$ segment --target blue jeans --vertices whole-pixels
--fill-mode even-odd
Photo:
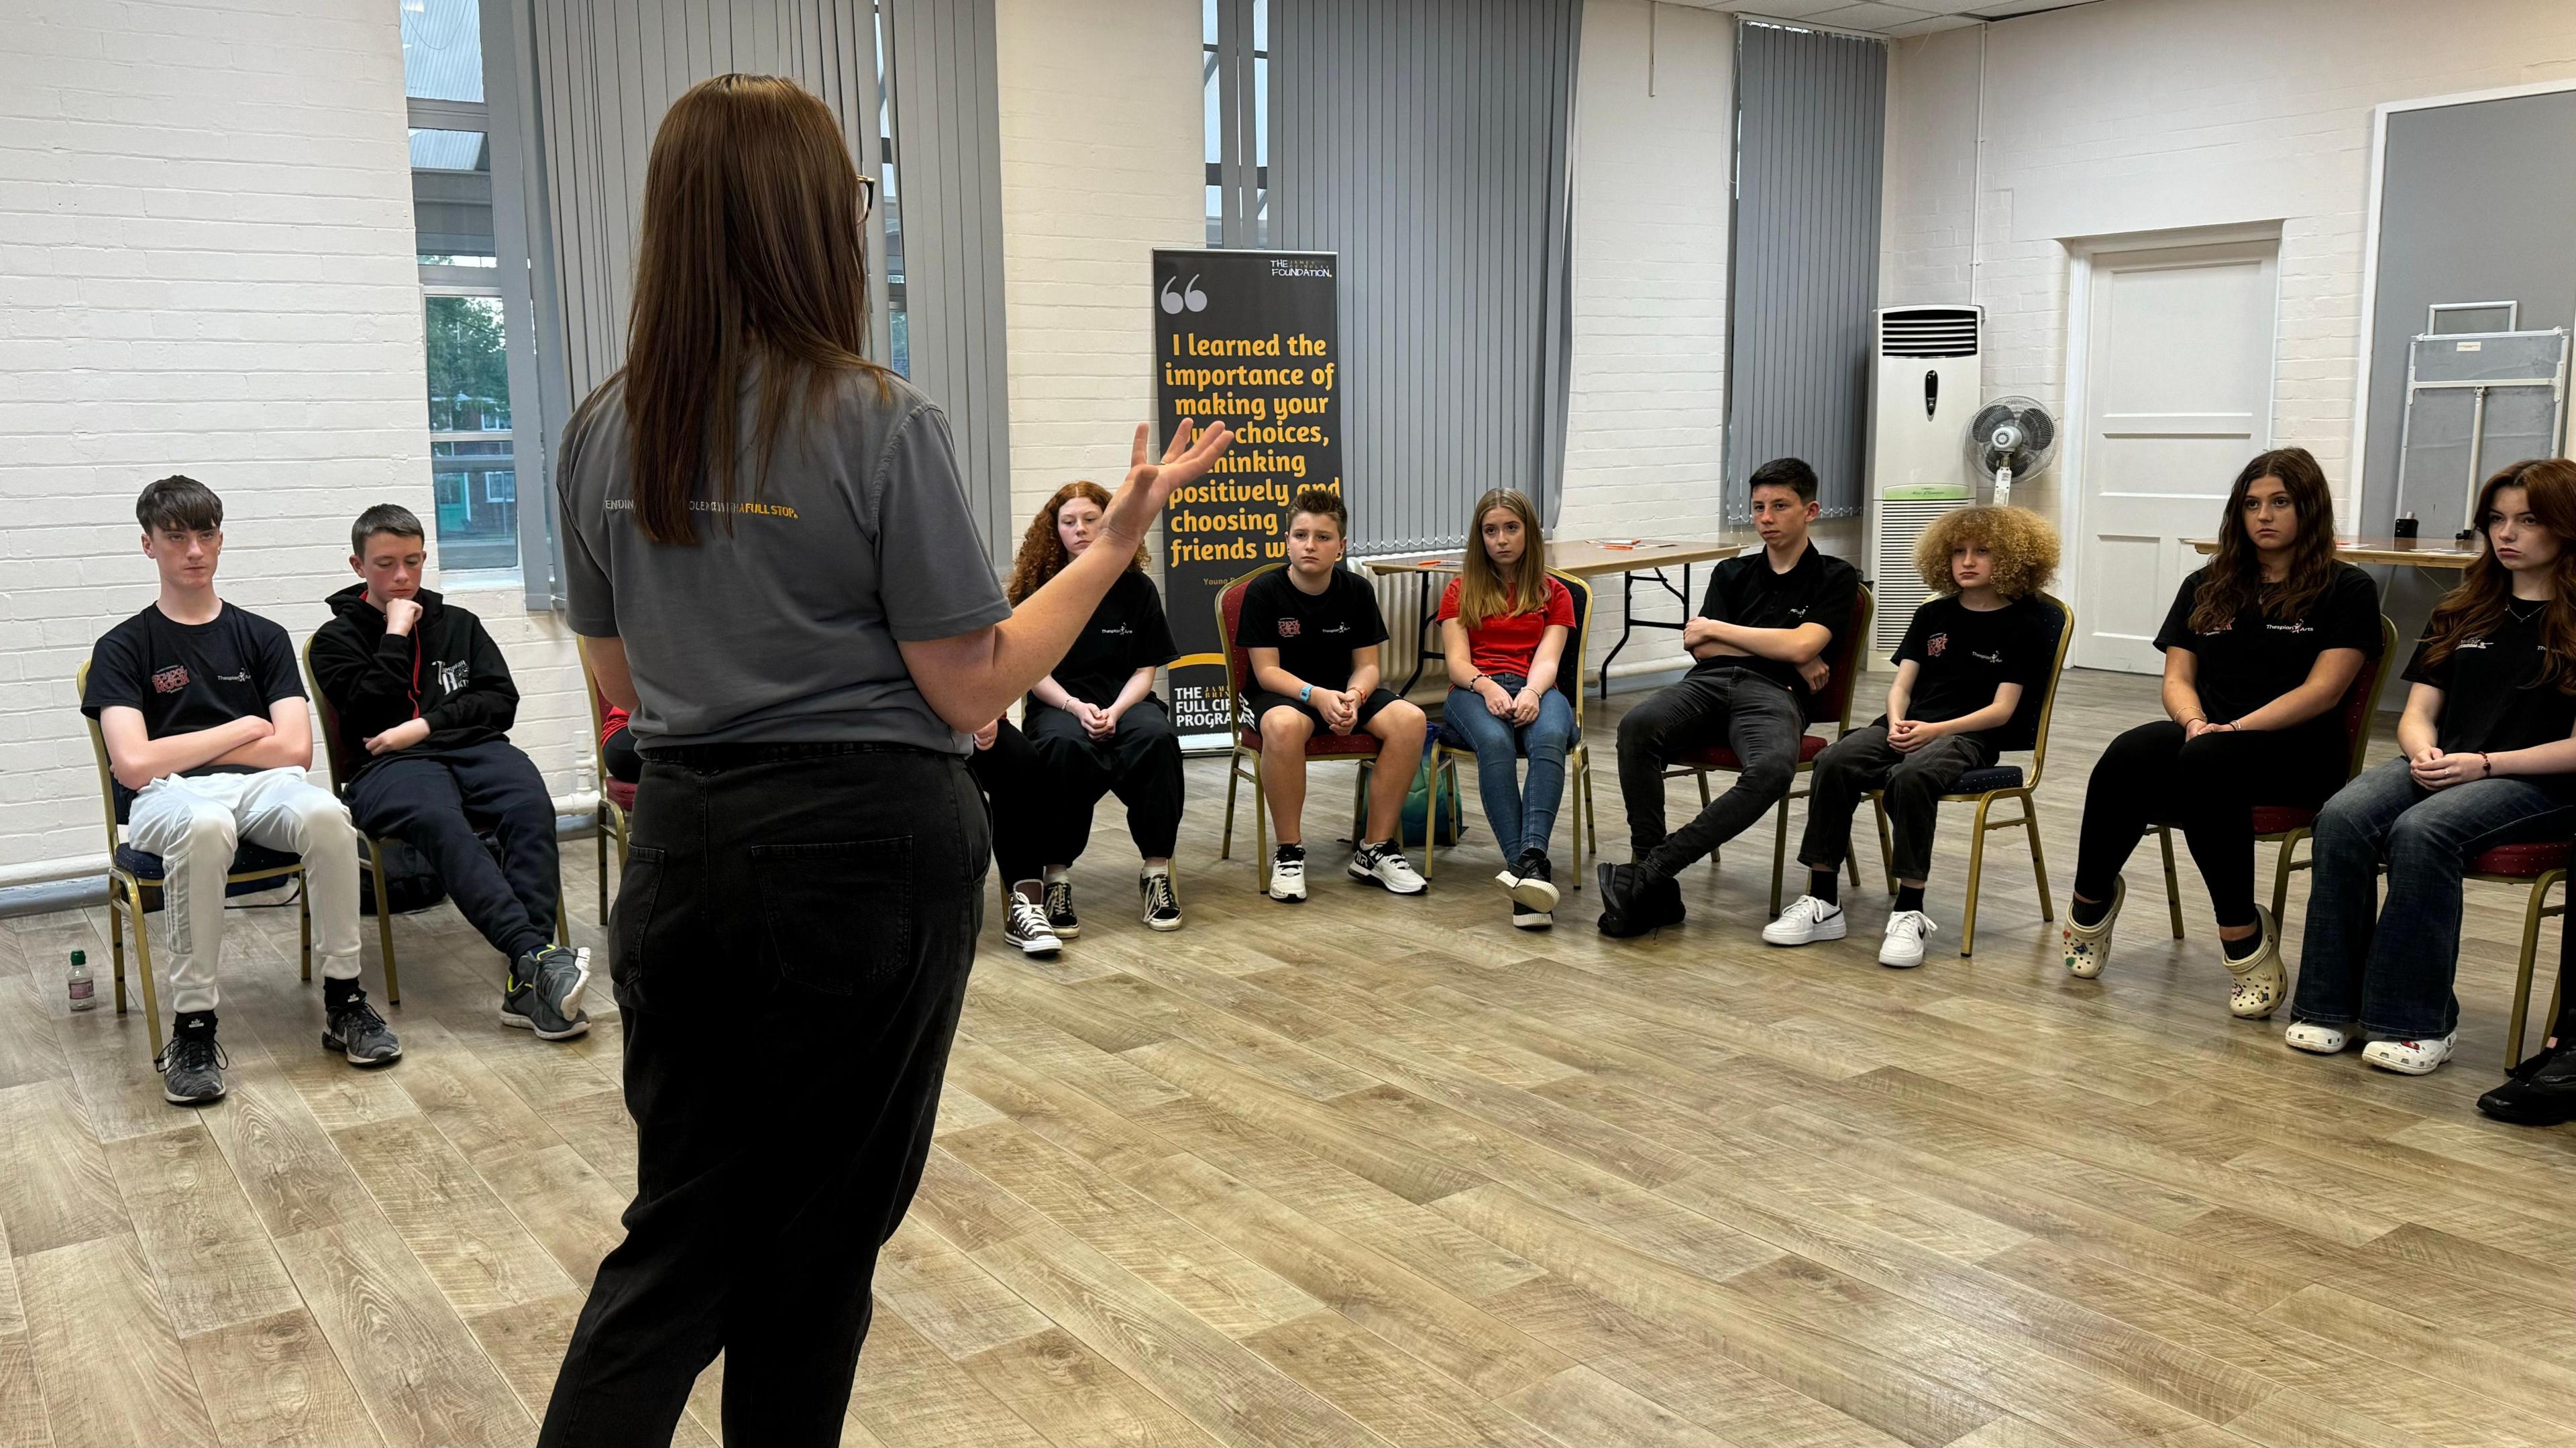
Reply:
[[[1477,779],[1484,812],[1507,865],[1528,849],[1546,852],[1563,794],[1566,757],[1576,734],[1572,707],[1561,689],[1544,690],[1536,719],[1524,726],[1493,715],[1484,699],[1474,691],[1452,687],[1445,706],[1442,731],[1449,742],[1471,747],[1477,759]],[[1492,675],[1496,682],[1516,696],[1527,680],[1516,676]],[[1519,781],[1518,761],[1524,754],[1529,762],[1526,786]]]
[[[2346,1026],[2407,1040],[2448,1035],[2457,1025],[2458,1005],[2451,989],[2457,966],[2465,866],[2479,852],[2499,845],[2564,836],[2576,821],[2576,810],[2526,777],[2494,778],[2431,792],[2416,784],[2401,757],[2362,773],[2328,801],[2314,830],[2313,878],[2293,1012],[2294,1020]],[[2377,866],[2388,864],[2388,895],[2384,908],[2375,908]]]

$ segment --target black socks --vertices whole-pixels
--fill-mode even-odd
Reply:
[[[2070,901],[2070,919],[2077,925],[2087,929],[2095,928],[2109,915],[2111,904],[2109,900],[2095,901],[2076,900]]]
[[[1811,870],[1811,882],[1807,894],[1827,904],[1838,904],[1839,868]]]
[[[323,982],[326,1011],[337,1009],[354,993],[361,989],[358,977],[342,978],[325,977]]]
[[[2232,962],[2248,961],[2261,952],[2264,945],[2264,934],[2258,926],[2254,933],[2237,940],[2222,940],[2222,947],[2228,960]]]
[[[175,1013],[172,1031],[173,1037],[193,1035],[214,1035],[218,1016],[212,1011]]]
[[[1897,912],[1912,911],[1922,911],[1924,886],[1900,884],[1892,909]]]

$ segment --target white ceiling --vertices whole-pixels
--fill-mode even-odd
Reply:
[[[1999,19],[2090,3],[2097,0],[1905,0],[1901,3],[1845,0],[1663,0],[1668,3],[1795,22],[1809,22],[1823,27],[1895,37],[1919,35]]]

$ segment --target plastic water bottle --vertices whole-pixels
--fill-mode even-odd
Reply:
[[[69,1008],[74,1011],[92,1010],[97,1004],[92,975],[87,965],[85,951],[73,950],[70,954],[68,982]]]

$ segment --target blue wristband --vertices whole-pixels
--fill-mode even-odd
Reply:
[[[1310,702],[1314,687],[1310,682],[1302,687],[1298,697],[1301,704]]]

